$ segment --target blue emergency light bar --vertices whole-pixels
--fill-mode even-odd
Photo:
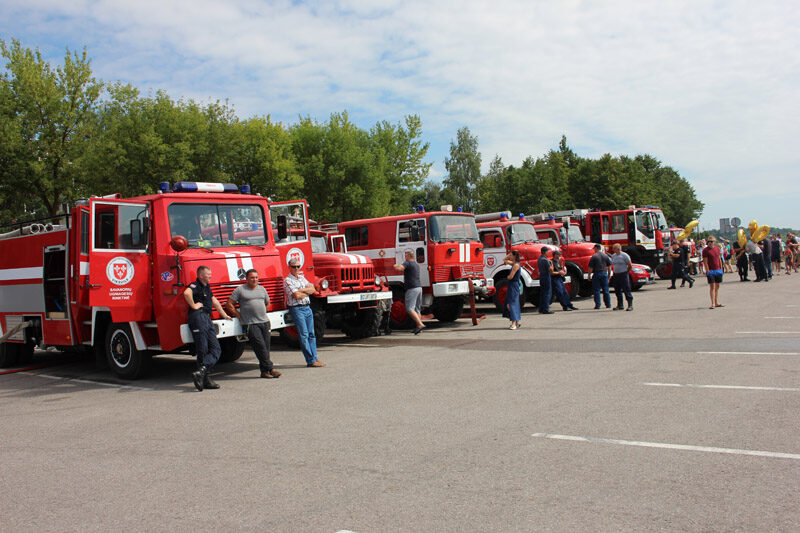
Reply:
[[[173,192],[206,192],[229,193],[238,193],[239,191],[238,187],[234,184],[228,184],[204,182],[183,182],[178,182],[173,185]]]
[[[520,220],[525,220],[525,216],[524,213],[519,213],[518,218]]]

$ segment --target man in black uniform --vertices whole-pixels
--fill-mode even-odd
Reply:
[[[678,241],[673,241],[671,250],[667,253],[672,261],[671,286],[667,289],[675,289],[677,277],[683,280],[681,287],[688,281],[691,289],[694,283],[694,279],[690,277],[686,270],[686,266],[688,263],[688,255],[685,247],[679,245]]]
[[[212,273],[210,268],[206,266],[199,266],[197,270],[197,280],[184,291],[184,297],[189,307],[188,324],[192,332],[195,344],[198,370],[193,373],[194,386],[201,392],[205,388],[218,390],[219,386],[209,378],[209,372],[217,362],[221,354],[221,349],[216,336],[216,329],[210,318],[212,307],[225,319],[230,319],[219,302],[213,295],[209,283]]]

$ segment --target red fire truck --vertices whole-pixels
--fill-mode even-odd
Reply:
[[[420,278],[423,288],[423,313],[430,312],[439,320],[445,322],[453,321],[460,317],[466,300],[472,288],[476,294],[489,294],[493,291],[492,280],[484,278],[483,267],[483,245],[479,239],[474,215],[468,213],[440,211],[428,212],[421,209],[418,213],[338,223],[338,230],[345,235],[348,250],[362,254],[373,260],[377,274],[387,278],[393,293],[390,318],[394,328],[404,325],[407,319],[404,303],[403,275],[393,270],[393,265],[403,262],[406,250],[412,250],[420,267]]]
[[[591,284],[589,280],[588,267],[590,259],[594,252],[593,243],[586,242],[578,227],[574,225],[566,225],[560,222],[548,221],[534,223],[539,240],[542,244],[560,247],[568,275],[572,282],[568,290],[571,298],[575,298],[579,295],[586,295],[591,294]]]
[[[512,250],[518,251],[520,256],[521,274],[524,290],[520,294],[520,308],[522,309],[526,300],[537,306],[538,300],[539,274],[537,268],[537,261],[541,254],[541,250],[544,245],[539,242],[533,223],[524,219],[512,220],[509,210],[503,212],[475,215],[480,239],[484,246],[484,274],[487,279],[493,279],[495,289],[494,302],[499,311],[504,309],[510,267],[503,262],[504,257]]]
[[[182,292],[195,278],[197,266],[206,265],[212,269],[211,288],[223,305],[234,288],[243,283],[247,269],[256,268],[271,300],[269,316],[273,330],[285,327],[288,319],[281,280],[288,274],[287,261],[290,256],[306,264],[307,278],[324,290],[311,271],[311,241],[289,237],[290,215],[307,217],[305,201],[268,205],[266,199],[230,184],[179,182],[170,190],[168,183],[163,183],[159,194],[123,199],[116,195],[79,201],[67,213],[46,221],[21,224],[0,236],[0,333],[6,342],[0,345],[0,366],[13,364],[29,357],[35,346],[93,350],[118,376],[131,379],[143,375],[153,354],[185,352],[193,340],[187,321],[187,307]],[[212,314],[222,349],[221,362],[235,361],[243,353],[239,320],[223,320]]]
[[[608,249],[615,244],[620,244],[625,252],[629,254],[634,263],[642,263],[654,268],[664,261],[666,252],[671,242],[669,227],[661,209],[654,206],[632,206],[626,209],[601,211],[597,210],[579,209],[541,213],[533,216],[534,221],[547,221],[558,222],[568,220],[571,225],[576,225],[586,240],[595,243],[601,243]]]
[[[327,281],[327,290],[317,292],[312,298],[312,308],[315,313],[315,326],[317,330],[318,341],[323,336],[325,326],[340,329],[351,338],[357,339],[377,335],[384,313],[388,311],[392,297],[389,287],[376,273],[372,260],[363,255],[348,253],[344,235],[328,232],[318,229],[311,229],[310,234],[315,278]],[[297,342],[297,331],[292,325],[280,331],[293,344]]]

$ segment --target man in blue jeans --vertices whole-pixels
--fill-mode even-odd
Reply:
[[[289,263],[290,275],[284,279],[284,288],[286,303],[296,329],[298,333],[299,342],[308,367],[323,367],[327,365],[317,359],[317,352],[313,313],[310,306],[310,296],[316,292],[315,287],[307,281],[300,271],[301,265],[296,259],[291,259]]]
[[[588,265],[589,277],[591,281],[594,303],[594,309],[600,309],[601,303],[601,295],[606,308],[611,308],[611,302],[609,288],[609,274],[612,264],[611,260],[603,250],[603,246],[598,243],[594,245],[594,254],[591,258]]]

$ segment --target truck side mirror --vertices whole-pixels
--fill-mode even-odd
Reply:
[[[142,225],[141,220],[135,219],[130,221],[130,228],[131,242],[132,246],[137,247],[141,245],[142,239]]]
[[[285,215],[280,215],[277,217],[277,221],[278,237],[279,241],[282,241],[286,239],[288,235],[287,216]]]

